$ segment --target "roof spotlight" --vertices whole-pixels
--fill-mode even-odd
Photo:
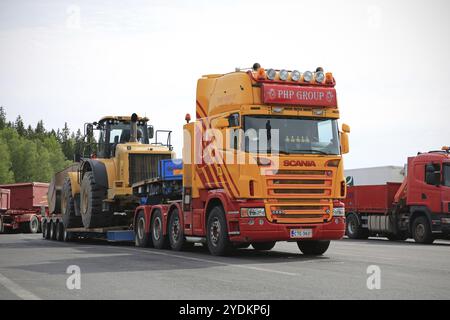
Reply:
[[[280,76],[279,74],[280,80],[285,81],[287,80],[289,73],[287,70],[283,69],[280,72]]]
[[[315,79],[317,83],[323,83],[324,79],[325,81],[325,76],[323,72],[321,71],[317,72],[316,71],[315,78]]]
[[[291,73],[291,77],[292,81],[299,81],[300,77],[301,77],[301,73],[297,70],[295,70]]]
[[[313,75],[311,71],[308,71],[304,72],[303,76],[303,80],[306,82],[311,82],[311,81],[313,77]]]
[[[267,78],[270,80],[274,80],[276,75],[276,71],[273,69],[268,69],[267,72]]]

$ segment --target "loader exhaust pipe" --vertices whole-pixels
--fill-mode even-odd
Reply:
[[[135,113],[133,113],[131,117],[130,132],[130,138],[129,142],[137,142],[137,127],[138,115]]]

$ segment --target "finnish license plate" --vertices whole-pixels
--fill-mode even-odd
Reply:
[[[312,229],[291,229],[290,232],[290,237],[293,238],[312,238],[313,234],[313,233]]]

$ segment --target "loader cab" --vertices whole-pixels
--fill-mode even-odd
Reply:
[[[131,121],[130,117],[106,117],[97,122],[86,125],[87,137],[87,141],[90,146],[90,151],[88,157],[105,158],[114,158],[117,145],[130,143],[132,137],[131,130]],[[150,139],[153,137],[153,127],[148,125],[147,124],[148,118],[139,118],[137,122],[137,141],[133,143],[149,144]]]

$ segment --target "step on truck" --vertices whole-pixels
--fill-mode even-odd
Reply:
[[[450,237],[450,155],[448,146],[439,151],[433,151],[425,153],[419,153],[415,156],[408,158],[405,177],[402,183],[387,182],[379,185],[361,185],[349,186],[345,201],[347,222],[346,232],[349,237],[355,239],[366,239],[370,236],[381,236],[386,237],[390,240],[405,240],[412,237],[417,243],[431,244],[436,239]]]
[[[42,220],[43,237],[48,239],[69,241],[71,237],[104,238],[115,241],[134,239],[134,234],[130,237],[135,208],[139,205],[139,199],[133,194],[131,185],[136,182],[157,177],[157,166],[160,160],[173,158],[174,154],[170,145],[170,132],[154,131],[153,127],[147,123],[149,119],[134,114],[130,116],[105,116],[100,121],[86,124],[84,130],[84,140],[74,157],[75,161],[72,165],[54,175],[48,190],[49,210]],[[166,137],[163,143],[157,141],[161,134]],[[155,136],[155,143],[150,142]]]
[[[46,183],[32,182],[34,183],[20,183],[0,185],[0,233],[3,233],[11,231],[19,231],[25,233],[36,233],[41,232],[41,221],[42,213],[47,212],[47,196],[48,184]]]
[[[197,81],[196,118],[193,122],[189,113],[185,118],[182,162],[173,160],[160,162],[160,178],[140,181],[132,185],[134,194],[139,197],[142,205],[136,209],[134,224],[136,245],[181,250],[197,242],[204,243],[212,255],[225,255],[235,248],[252,247],[257,250],[271,250],[277,241],[295,242],[304,254],[320,255],[326,252],[331,240],[342,239],[345,231],[345,213],[343,201],[346,193],[342,154],[347,153],[349,126],[342,124],[342,131],[338,129],[339,112],[333,75],[318,67],[315,72],[308,71],[264,69],[256,63],[253,68],[237,70],[227,74],[206,75]]]

